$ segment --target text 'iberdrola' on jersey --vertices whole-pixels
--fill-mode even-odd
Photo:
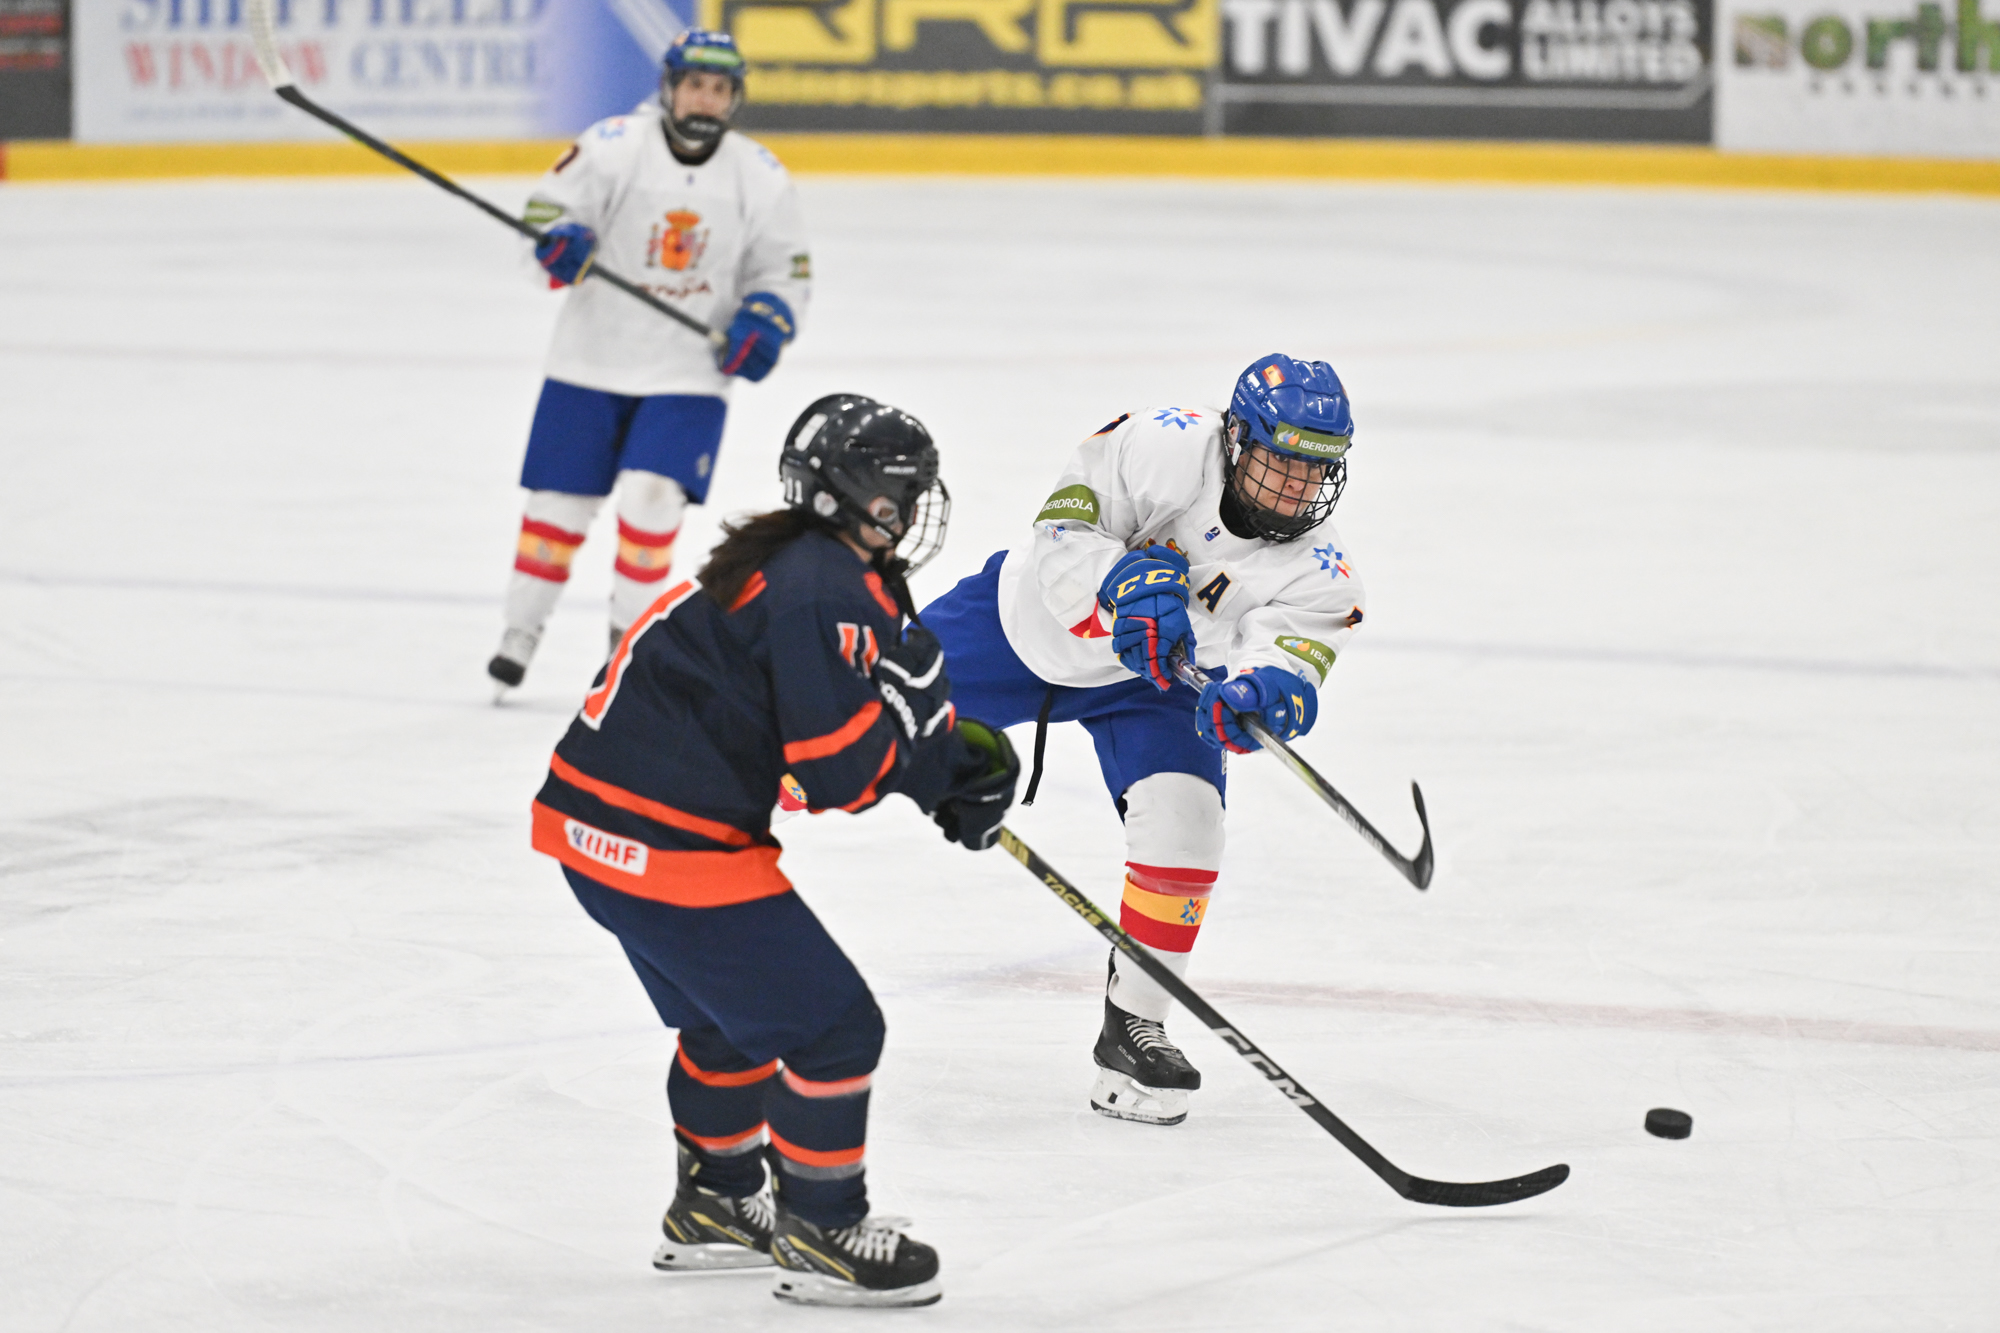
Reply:
[[[1364,615],[1365,595],[1343,542],[1327,522],[1297,540],[1279,542],[1235,535],[1220,517],[1226,480],[1222,450],[1222,412],[1213,408],[1162,407],[1124,414],[1078,445],[1024,538],[1009,551],[999,578],[999,611],[1008,642],[1029,668],[1051,684],[1085,687],[1114,684],[1132,678],[1110,649],[1110,618],[1097,599],[1103,580],[1119,557],[1150,544],[1167,545],[1189,559],[1190,609],[1198,666],[1237,673],[1264,665],[1281,666],[1318,687]]]

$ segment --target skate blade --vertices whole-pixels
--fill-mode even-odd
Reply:
[[[1108,1118],[1165,1126],[1175,1125],[1184,1121],[1188,1113],[1188,1092],[1180,1089],[1157,1089],[1138,1084],[1127,1075],[1099,1067],[1090,1098],[1092,1108]]]
[[[652,1257],[652,1267],[661,1272],[720,1272],[773,1267],[774,1261],[769,1254],[730,1242],[698,1244],[683,1244],[669,1240],[658,1247]]]
[[[786,1271],[781,1273],[773,1288],[773,1294],[778,1300],[803,1305],[882,1308],[906,1308],[933,1305],[942,1299],[941,1283],[935,1279],[905,1287],[882,1290],[866,1288],[853,1283],[821,1274]]]

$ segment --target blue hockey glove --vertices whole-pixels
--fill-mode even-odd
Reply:
[[[1141,552],[1129,552],[1114,565],[1100,587],[1099,601],[1114,612],[1113,647],[1125,667],[1166,692],[1175,683],[1170,659],[1178,646],[1192,658],[1195,642],[1187,610],[1189,591],[1189,563],[1183,555],[1168,547],[1154,545]]]
[[[1231,712],[1257,717],[1278,739],[1288,741],[1309,731],[1317,718],[1316,688],[1295,674],[1280,667],[1264,665],[1226,681],[1212,682],[1201,690],[1196,719],[1199,735],[1210,744],[1237,753],[1248,753],[1263,748]]]
[[[782,298],[767,292],[756,292],[746,297],[728,329],[728,343],[718,359],[721,371],[755,382],[765,377],[776,363],[781,348],[794,337],[795,325],[792,310]]]
[[[550,275],[553,285],[562,286],[578,283],[588,270],[597,242],[596,234],[588,227],[579,223],[562,223],[545,230],[535,246],[535,256],[538,262]]]

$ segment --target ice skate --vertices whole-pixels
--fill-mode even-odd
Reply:
[[[520,685],[539,642],[539,634],[509,627],[504,633],[498,649],[488,664],[487,673],[495,683],[495,703],[499,702],[509,690]]]
[[[941,1299],[936,1250],[901,1233],[908,1219],[872,1216],[853,1226],[839,1229],[823,1229],[780,1209],[771,1252],[780,1270],[773,1292],[778,1299],[804,1305],[871,1307],[909,1307],[933,1305]]]
[[[764,1191],[743,1198],[719,1194],[693,1184],[692,1156],[682,1147],[678,1153],[677,1191],[661,1222],[666,1239],[656,1250],[651,1260],[656,1269],[667,1272],[706,1272],[769,1267],[773,1262],[770,1252],[775,1218],[772,1202]]]
[[[1106,998],[1104,1023],[1092,1055],[1099,1071],[1091,1093],[1092,1108],[1107,1117],[1161,1125],[1176,1125],[1186,1119],[1189,1093],[1201,1086],[1201,1075],[1165,1033],[1163,1024],[1125,1011]]]

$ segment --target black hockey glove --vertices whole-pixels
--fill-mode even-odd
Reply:
[[[902,642],[885,650],[871,672],[872,679],[887,708],[896,719],[905,739],[915,745],[941,730],[949,730],[953,714],[948,704],[950,683],[944,669],[944,657],[935,635],[921,625],[913,624],[905,629]]]
[[[983,850],[994,844],[1006,812],[1013,802],[1021,766],[1006,735],[975,720],[960,718],[952,734],[963,749],[955,766],[953,786],[934,811],[932,816],[947,838],[973,850]]]

